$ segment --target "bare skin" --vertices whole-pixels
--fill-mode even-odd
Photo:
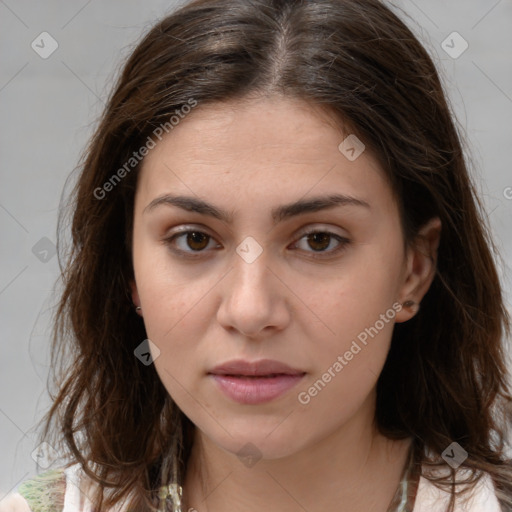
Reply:
[[[368,149],[352,162],[337,149],[345,136],[326,114],[300,101],[275,97],[244,102],[198,107],[175,127],[144,159],[135,197],[133,252],[135,279],[131,286],[134,303],[141,306],[148,337],[160,352],[153,364],[172,398],[197,427],[184,488],[183,511],[192,507],[199,512],[278,510],[284,512],[339,510],[354,512],[385,512],[397,488],[411,441],[392,441],[380,435],[374,425],[376,383],[388,354],[394,323],[407,321],[416,313],[413,308],[401,307],[355,355],[336,373],[332,368],[338,357],[349,351],[355,339],[395,305],[410,300],[420,303],[432,282],[441,225],[436,218],[423,227],[416,245],[404,249],[398,208],[385,176]],[[298,385],[276,398],[261,404],[239,403],[223,393],[208,372],[215,366],[232,359],[273,359],[305,372]],[[271,211],[278,206],[336,193],[351,196],[369,205],[346,204],[302,213],[273,223]],[[185,195],[201,199],[232,215],[226,221],[164,203],[147,210],[147,206],[162,194]],[[250,235],[263,251],[250,264],[235,250]],[[181,229],[204,233],[206,237],[191,239],[186,236],[164,242]],[[249,445],[258,460],[250,466],[236,454]],[[320,392],[307,392],[331,367],[331,378]],[[306,235],[313,229],[329,234],[323,246]],[[300,392],[310,400],[298,401]]]

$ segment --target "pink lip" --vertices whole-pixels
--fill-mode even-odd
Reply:
[[[286,364],[271,360],[263,360],[252,362],[241,360],[234,360],[215,367],[209,373],[226,395],[238,403],[247,404],[259,404],[275,399],[293,387],[302,379],[306,372],[292,368]]]

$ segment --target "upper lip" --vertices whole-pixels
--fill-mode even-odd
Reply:
[[[280,374],[295,375],[303,375],[305,372],[291,367],[282,362],[266,359],[255,361],[249,361],[238,359],[229,361],[215,367],[209,371],[210,374],[223,375],[233,375],[252,376]]]

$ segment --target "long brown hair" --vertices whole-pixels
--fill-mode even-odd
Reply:
[[[155,25],[133,51],[124,65],[97,128],[80,163],[80,173],[69,202],[72,240],[68,252],[59,256],[64,287],[55,318],[52,348],[52,364],[57,392],[41,436],[72,462],[80,462],[88,476],[110,494],[97,493],[96,509],[103,510],[126,498],[133,510],[144,511],[157,503],[155,490],[175,477],[183,482],[194,427],[169,397],[153,366],[143,365],[133,352],[147,337],[142,319],[134,311],[128,283],[133,277],[131,250],[134,196],[140,162],[130,160],[162,127],[172,130],[171,116],[184,112],[184,105],[201,105],[258,95],[278,94],[307,101],[326,108],[372,150],[389,178],[399,204],[405,241],[409,245],[423,224],[436,215],[443,221],[436,275],[417,315],[407,322],[395,325],[390,352],[378,383],[376,421],[381,432],[391,438],[413,437],[416,444],[433,455],[422,455],[423,467],[441,465],[440,453],[455,440],[470,454],[462,466],[471,470],[475,483],[483,470],[492,476],[501,503],[512,507],[512,469],[505,455],[507,412],[512,401],[507,381],[504,342],[511,329],[495,264],[496,249],[463,154],[462,145],[434,63],[420,43],[395,13],[377,0],[198,0],[185,4]],[[442,480],[424,473],[440,487],[448,487],[454,497],[453,475]],[[65,208],[59,214],[59,230],[64,226]]]

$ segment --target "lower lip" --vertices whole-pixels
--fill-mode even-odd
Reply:
[[[250,377],[210,374],[214,379],[225,394],[236,402],[244,404],[259,404],[271,401],[292,388],[303,378],[305,374],[287,375],[278,375],[274,377]]]

